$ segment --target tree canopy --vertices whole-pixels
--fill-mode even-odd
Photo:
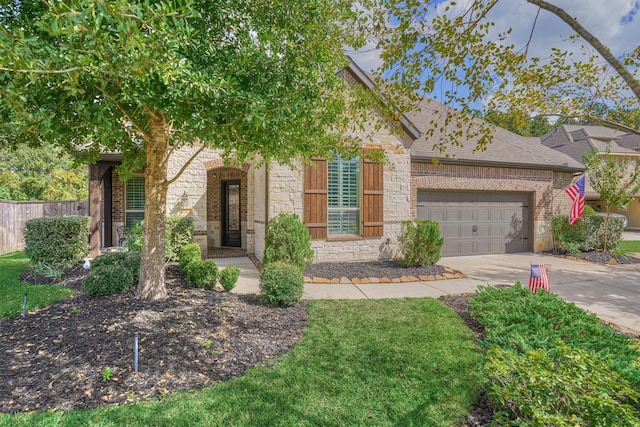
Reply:
[[[383,64],[376,73],[391,80],[389,87],[399,94],[398,98],[405,99],[407,93],[432,94],[439,82],[446,82],[438,93],[441,102],[459,108],[470,115],[478,103],[484,103],[487,111],[509,112],[518,116],[553,116],[570,119],[589,119],[596,123],[639,135],[640,99],[640,45],[621,55],[615,54],[576,19],[552,2],[541,0],[525,0],[530,4],[538,7],[538,14],[553,14],[576,34],[567,42],[572,46],[551,46],[543,56],[529,55],[528,44],[517,46],[510,40],[511,28],[498,35],[490,12],[500,3],[508,0],[482,0],[467,2],[440,1],[410,2],[402,0],[384,0],[383,5],[367,16],[379,33],[376,46],[379,50]],[[461,126],[473,124],[460,114],[457,119]],[[579,45],[581,54],[573,53],[575,43]],[[480,140],[481,145],[489,141],[485,138]],[[530,30],[533,36],[536,21]],[[537,11],[532,8],[532,17]]]
[[[353,140],[346,136],[359,122],[362,94],[337,74],[347,63],[343,45],[362,46],[363,34],[353,29],[358,25],[358,14],[347,0],[315,0],[292,2],[285,0],[115,0],[23,1],[2,10],[0,30],[0,141],[10,145],[26,142],[34,146],[48,142],[93,162],[101,151],[118,151],[124,155],[121,177],[144,167],[146,203],[140,284],[137,293],[141,298],[159,299],[165,297],[163,261],[167,186],[178,176],[167,176],[167,162],[172,152],[187,143],[223,150],[225,158],[243,161],[249,157],[284,163],[353,146]]]

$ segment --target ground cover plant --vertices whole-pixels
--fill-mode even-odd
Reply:
[[[31,310],[38,307],[43,307],[66,298],[73,294],[73,290],[63,287],[31,284],[27,285],[21,282],[19,278],[20,274],[29,266],[29,259],[25,256],[23,252],[14,253],[0,256],[0,318],[20,314],[23,308],[24,294],[28,294],[28,302],[27,309]]]
[[[557,295],[542,291],[535,294],[517,284],[510,289],[482,288],[470,302],[471,313],[485,328],[484,345],[489,349],[487,369],[490,382],[490,396],[496,407],[496,420],[518,419],[519,425],[593,425],[640,425],[640,405],[637,392],[640,388],[640,343],[616,331],[599,321],[596,316],[560,299]]]
[[[228,425],[405,425],[458,426],[462,424],[481,391],[483,355],[473,335],[453,311],[432,299],[407,299],[403,300],[314,301],[309,304],[309,325],[301,342],[287,354],[251,369],[244,375],[212,387],[166,395],[160,400],[149,400],[135,404],[79,411],[22,414],[0,417],[0,426],[55,425],[59,426]],[[103,369],[96,372],[102,382]]]

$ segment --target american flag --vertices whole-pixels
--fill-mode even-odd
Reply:
[[[584,175],[572,186],[565,190],[573,202],[572,205],[569,217],[569,222],[572,226],[580,219],[583,213],[585,201],[585,180]]]
[[[547,291],[550,291],[550,286],[546,268],[545,264],[531,264],[531,270],[529,284],[529,289],[534,293],[536,293],[538,288],[541,288]]]

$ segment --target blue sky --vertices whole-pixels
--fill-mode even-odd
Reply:
[[[581,24],[619,55],[629,51],[640,44],[640,0],[552,0],[553,4],[563,8],[578,19]],[[517,46],[524,46],[529,38],[535,17],[537,8],[523,0],[501,0],[489,15],[495,23],[495,32],[502,32],[511,27],[513,37],[509,40]],[[546,11],[541,11],[535,27],[529,53],[538,56],[546,56],[552,46],[563,47],[568,50],[579,50],[579,44],[566,42],[572,31],[558,18]],[[370,46],[359,52],[348,52],[364,70],[372,70],[381,64],[378,55]],[[468,0],[459,0],[452,10],[463,8]],[[439,3],[439,11],[452,1],[446,0]]]

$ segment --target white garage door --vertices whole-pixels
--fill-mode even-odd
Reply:
[[[434,219],[439,222],[445,240],[442,255],[448,256],[527,252],[531,250],[529,238],[531,226],[530,217],[530,193],[500,192],[456,192],[434,191],[418,191],[418,219]]]

